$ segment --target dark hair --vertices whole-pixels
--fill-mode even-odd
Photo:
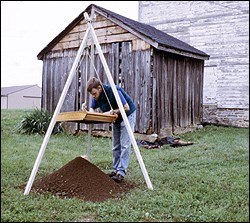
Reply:
[[[87,91],[90,92],[92,92],[90,91],[94,88],[96,88],[100,85],[101,87],[101,83],[100,80],[96,79],[98,78],[92,77],[94,78],[90,78],[87,83]]]

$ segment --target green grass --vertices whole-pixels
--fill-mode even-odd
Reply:
[[[181,139],[195,142],[190,146],[173,148],[165,145],[162,149],[139,149],[153,186],[153,190],[148,189],[139,164],[132,147],[130,164],[126,180],[140,183],[138,187],[119,198],[111,199],[101,202],[87,202],[77,199],[61,199],[49,194],[39,195],[31,192],[26,196],[19,186],[27,183],[44,138],[40,135],[23,135],[17,132],[17,127],[24,115],[31,110],[1,110],[1,222],[35,222],[80,221],[113,222],[125,221],[184,222],[249,222],[249,130],[245,128],[234,128],[214,126],[207,126],[202,129],[180,135]],[[70,134],[63,133],[56,135],[51,135],[35,179],[45,176],[60,168],[64,165],[78,156],[87,154],[88,140],[87,133],[77,137]],[[111,148],[111,138],[92,137],[91,162],[106,172],[110,172],[112,159]]]

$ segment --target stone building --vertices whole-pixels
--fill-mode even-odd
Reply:
[[[203,107],[203,122],[240,127],[249,127],[249,1],[139,1],[139,21],[152,26],[201,50],[210,55],[210,59],[205,61],[204,76]]]

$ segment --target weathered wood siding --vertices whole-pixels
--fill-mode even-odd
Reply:
[[[150,49],[147,44],[140,44],[139,41],[134,41],[134,44],[138,44],[136,48],[141,50],[133,51],[133,46],[132,41],[128,41],[130,42],[126,42],[107,44],[102,44],[102,50],[107,63],[115,84],[119,85],[124,88],[127,93],[131,96],[136,106],[137,110],[137,118],[135,130],[142,133],[146,132],[150,125],[150,115],[151,106],[150,102],[151,98],[149,90],[151,86],[150,71]],[[99,55],[95,51],[94,61],[95,71],[94,76],[99,78],[104,83],[108,83],[108,79],[105,72],[101,61]],[[81,72],[83,75],[80,89],[82,95],[86,95],[86,78],[85,76],[86,62],[84,61],[81,66]],[[105,124],[99,124],[94,126],[97,129],[108,129],[108,126]],[[87,94],[86,100],[82,96],[82,101],[89,101],[89,94]],[[87,128],[83,123],[81,128]]]
[[[66,82],[77,52],[74,50],[66,50],[62,52],[51,52],[47,54],[43,61],[42,88],[42,108],[52,113],[56,107]],[[61,111],[71,111],[76,109],[76,91],[75,91],[77,84],[77,75],[73,79],[65,98],[64,102],[62,106]]]
[[[179,132],[185,129],[195,127],[202,123],[202,101],[203,77],[204,61],[175,55],[155,50],[154,56],[153,85],[153,117],[152,115],[153,129],[157,132],[169,133],[174,132]]]
[[[145,132],[149,126],[149,122],[150,104],[147,89],[150,88],[150,77],[150,64],[150,45],[139,39],[125,30],[119,27],[115,24],[98,15],[94,24],[95,32],[101,47],[115,84],[121,85],[132,97],[137,107],[137,120],[136,131],[141,132]],[[86,23],[82,21],[74,28],[61,40],[56,44],[53,48],[43,59],[43,92],[42,107],[52,113],[55,109],[67,79],[83,37],[87,27]],[[90,46],[89,50],[85,50],[75,76],[68,91],[64,102],[61,111],[77,111],[81,109],[81,104],[86,101],[89,105],[89,95],[86,91],[86,83],[90,76],[99,77],[103,83],[109,83],[96,48],[94,53],[93,60],[91,58]],[[106,130],[110,129],[110,124],[95,124],[93,128]],[[73,128],[87,129],[88,125],[82,124],[77,127],[74,123]],[[88,44],[91,45],[90,38]]]
[[[127,41],[132,40],[137,38],[129,32],[103,17],[99,15],[97,15],[95,20],[92,24],[95,30],[96,35],[98,39],[99,44],[104,44],[118,42]],[[63,38],[53,47],[52,51],[59,51],[67,49],[78,48],[79,48],[80,45],[85,34],[87,27],[86,21],[84,20],[83,20],[76,26]],[[89,37],[89,41],[91,41],[90,39]]]
[[[203,100],[206,111],[204,115],[204,121],[222,124],[240,126],[249,126],[249,1],[139,1],[139,21],[155,27],[205,52],[210,55],[210,59],[205,61],[204,78],[204,85]]]
[[[152,107],[151,104],[151,99],[152,97],[150,93],[151,84],[151,73],[150,64],[151,58],[150,54],[150,50],[147,45],[145,50],[140,50],[132,51],[132,43],[125,43],[123,49],[122,54],[121,75],[123,81],[121,86],[130,94],[133,99],[137,109],[137,120],[135,130],[141,133],[146,133],[147,129],[150,128],[150,115]]]
[[[144,41],[138,38],[101,16],[97,15],[94,25],[96,34],[106,61],[109,68],[115,84],[119,85],[125,89],[132,98],[137,108],[137,117],[135,131],[141,133],[172,133],[188,127],[195,127],[202,122],[202,101],[203,71],[204,61],[200,60],[183,57],[157,50]],[[43,92],[42,107],[52,113],[55,109],[64,87],[76,56],[83,37],[86,31],[86,23],[82,21],[54,46],[52,50],[43,57]],[[83,102],[90,104],[90,96],[86,89],[87,80],[92,76],[99,78],[104,83],[109,83],[101,60],[96,49],[91,50],[91,39],[88,39],[88,47],[84,51],[60,112],[69,111],[79,111]],[[110,124],[94,124],[93,129],[110,130]],[[70,123],[71,129],[87,129],[89,125]]]

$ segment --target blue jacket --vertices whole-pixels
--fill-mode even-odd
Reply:
[[[103,84],[103,87],[107,95],[107,98],[104,92],[102,92],[98,100],[94,100],[96,99],[92,98],[91,108],[96,109],[96,108],[100,108],[102,112],[106,112],[111,110],[113,108],[114,110],[118,108],[118,104],[117,103],[111,87],[112,86],[106,85],[108,84]],[[117,86],[116,87],[122,103],[124,106],[127,102],[130,108],[130,110],[125,114],[128,116],[133,113],[136,109],[136,108],[131,98],[121,87]],[[122,116],[123,115],[119,114],[117,119],[114,124],[118,124],[122,122],[123,120]],[[111,108],[107,99],[108,96],[112,108]]]

